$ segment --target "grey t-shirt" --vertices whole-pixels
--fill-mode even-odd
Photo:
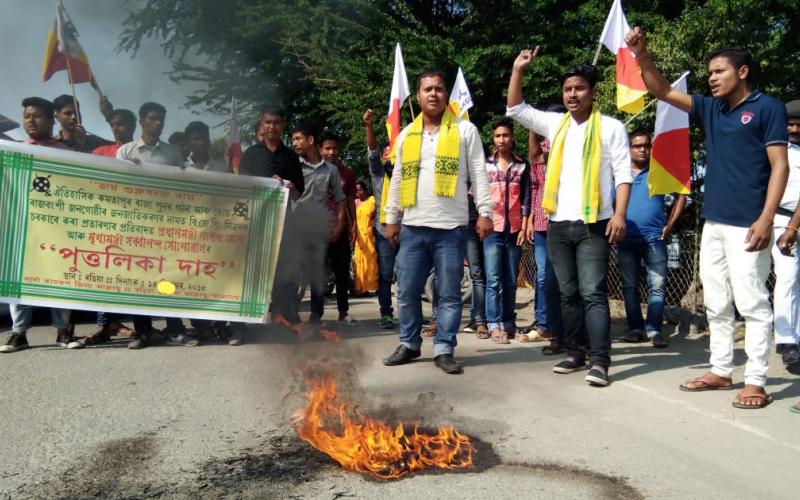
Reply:
[[[312,165],[301,159],[301,163],[305,184],[305,189],[302,195],[296,200],[289,222],[295,230],[316,233],[329,233],[337,222],[337,217],[336,204],[345,200],[341,185],[341,179],[336,166],[323,160],[316,165]]]

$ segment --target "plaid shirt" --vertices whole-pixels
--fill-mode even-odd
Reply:
[[[542,199],[545,185],[546,163],[540,163],[531,165],[531,210],[534,223],[534,231],[547,231],[548,223],[548,217],[542,208]],[[544,140],[540,145],[544,157],[546,157],[549,152],[550,147],[549,140]]]

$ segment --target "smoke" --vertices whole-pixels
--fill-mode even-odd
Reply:
[[[201,120],[214,127],[228,118],[208,113],[195,113],[182,107],[188,96],[198,90],[196,84],[186,83],[176,84],[165,74],[172,70],[172,64],[164,55],[158,40],[144,40],[140,50],[132,60],[128,53],[119,54],[115,52],[124,19],[130,9],[139,7],[139,2],[134,0],[64,0],[64,4],[79,32],[79,39],[87,55],[100,87],[116,108],[125,108],[137,113],[140,105],[147,101],[157,101],[168,108],[163,140],[173,131],[182,130],[190,121]],[[65,71],[57,73],[47,82],[41,82],[42,65],[48,32],[54,21],[55,1],[2,0],[4,14],[0,31],[0,65],[3,69],[1,82],[3,91],[0,95],[0,113],[19,122],[22,112],[20,104],[23,98],[34,95],[52,100],[55,96],[71,92]],[[98,96],[88,83],[75,86],[77,99],[81,102],[84,126],[90,132],[111,140],[112,134],[98,108]],[[21,128],[7,134],[17,139],[24,139],[25,135]],[[224,129],[212,130],[212,136],[224,135]]]

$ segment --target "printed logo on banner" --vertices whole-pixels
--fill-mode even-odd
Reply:
[[[751,122],[754,116],[754,113],[749,111],[743,111],[741,115],[741,123],[745,125],[746,125]]]

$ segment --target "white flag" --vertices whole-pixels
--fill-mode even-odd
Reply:
[[[465,120],[469,120],[468,110],[473,107],[473,101],[461,68],[459,67],[456,79],[454,83],[453,88],[450,94],[449,103],[450,108],[454,115]]]

